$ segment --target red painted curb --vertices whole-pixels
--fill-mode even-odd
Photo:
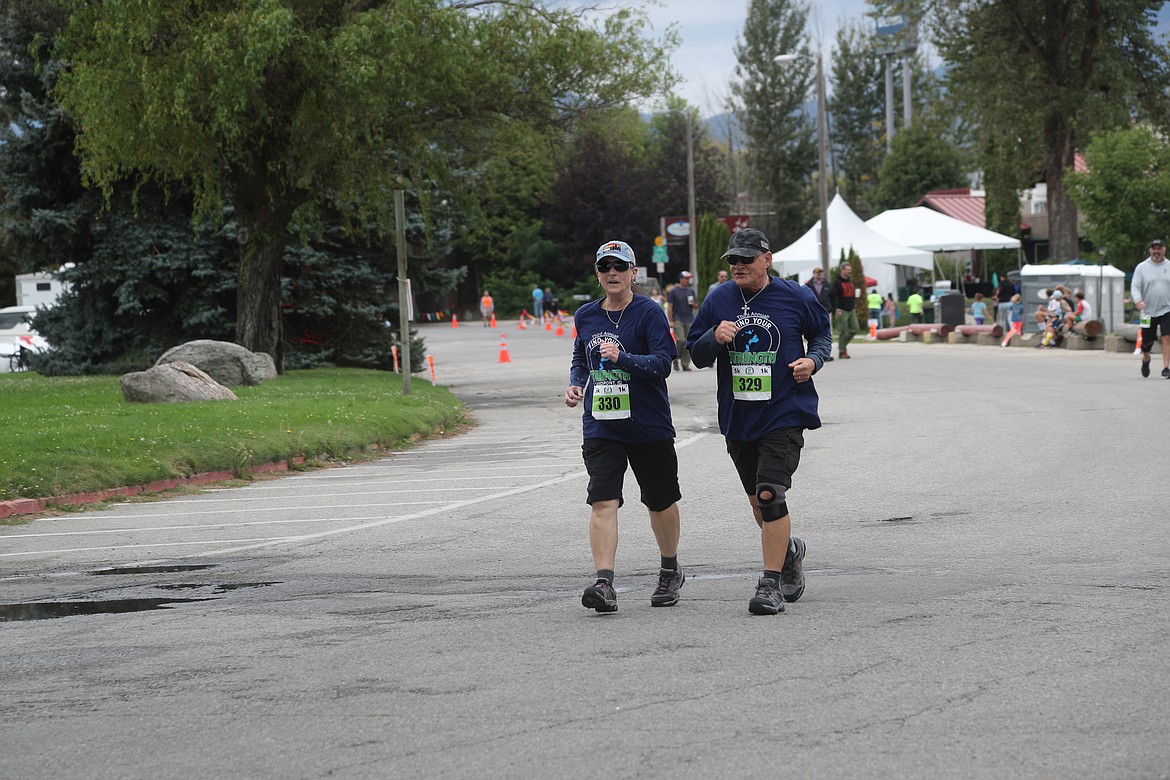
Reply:
[[[261,464],[239,471],[223,470],[198,474],[183,478],[172,478],[139,485],[119,487],[90,492],[47,498],[0,501],[0,519],[17,515],[41,512],[53,506],[65,506],[100,502],[110,498],[132,496],[147,493],[156,493],[183,485],[208,483],[229,480],[250,474],[269,473],[289,470],[289,461]],[[302,465],[305,461],[304,457],[292,458],[293,465]]]

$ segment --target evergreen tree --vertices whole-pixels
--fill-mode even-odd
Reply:
[[[698,232],[696,236],[696,250],[699,273],[696,288],[700,291],[700,295],[705,296],[709,285],[716,281],[718,270],[727,269],[727,262],[721,259],[730,239],[730,231],[726,224],[713,213],[704,213],[698,220]]]
[[[830,115],[833,125],[832,134],[841,193],[854,211],[861,215],[874,214],[874,199],[880,166],[885,152],[883,65],[873,34],[867,33],[868,27],[857,23],[843,26],[837,31],[836,48],[832,63],[832,94],[829,100]]]
[[[807,58],[785,63],[773,62],[777,55],[809,49],[804,31],[809,7],[801,0],[750,0],[742,35],[735,48],[738,64],[731,90],[739,102],[744,129],[749,141],[748,155],[754,187],[765,193],[775,206],[779,225],[776,235],[770,237],[776,246],[783,246],[795,239],[815,220],[815,196],[812,180],[818,158],[815,140],[815,112],[803,110],[813,96],[814,63]]]

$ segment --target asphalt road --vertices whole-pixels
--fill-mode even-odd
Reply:
[[[423,326],[438,378],[468,403],[479,426],[385,460],[0,528],[0,738],[0,778],[273,777],[499,777],[1170,778],[1170,497],[1163,464],[1170,433],[1170,381],[1141,378],[1131,355],[934,344],[859,343],[816,377],[825,426],[810,433],[789,499],[796,531],[808,542],[807,593],[782,616],[752,617],[746,608],[760,570],[759,537],[715,426],[713,370],[670,377],[683,489],[681,562],[689,576],[677,608],[650,609],[658,555],[636,491],[620,514],[619,613],[599,616],[578,603],[591,574],[578,414],[560,401],[569,363],[570,337],[503,323],[501,328]],[[500,332],[506,333],[511,363],[498,363]]]

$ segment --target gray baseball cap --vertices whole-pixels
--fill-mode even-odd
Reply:
[[[720,259],[725,259],[729,256],[755,257],[762,253],[770,251],[770,245],[766,236],[762,231],[752,228],[744,228],[732,234],[727,250]]]

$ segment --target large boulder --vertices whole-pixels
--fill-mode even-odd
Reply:
[[[147,403],[158,402],[179,402],[213,400],[237,400],[237,396],[229,389],[218,383],[210,376],[195,366],[181,361],[153,366],[146,371],[125,374],[121,377],[120,384],[123,395],[127,401]]]
[[[272,357],[265,353],[254,353],[239,345],[233,343],[213,340],[196,340],[171,348],[159,358],[155,366],[181,361],[194,365],[225,386],[256,385],[267,379],[277,378],[277,371]]]

